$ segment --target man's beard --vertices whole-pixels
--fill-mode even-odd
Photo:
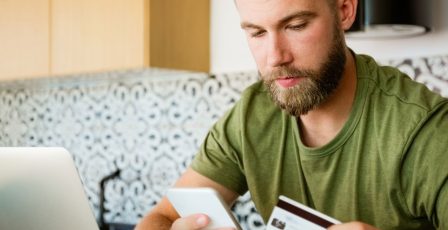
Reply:
[[[302,69],[295,68],[293,67],[283,66],[272,72],[262,76],[263,81],[269,90],[271,97],[278,106],[286,111],[290,114],[297,117],[305,114],[314,109],[326,100],[338,86],[341,79],[346,61],[345,50],[342,36],[335,27],[333,43],[326,60],[318,70]],[[287,88],[283,88],[277,85],[275,81],[280,76],[299,76],[302,78],[298,84],[292,87]]]

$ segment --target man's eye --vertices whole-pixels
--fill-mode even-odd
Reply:
[[[307,23],[303,23],[303,24],[292,25],[287,27],[287,28],[298,31],[304,29],[307,25]]]
[[[261,37],[264,33],[265,35],[265,31],[258,31],[250,33],[250,36],[253,37]]]

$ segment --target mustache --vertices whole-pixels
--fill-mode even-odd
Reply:
[[[301,69],[293,67],[282,66],[265,74],[260,74],[263,80],[266,81],[274,81],[278,79],[280,78],[278,77],[286,77],[290,78],[303,77],[307,78],[315,75],[315,72],[311,70]]]

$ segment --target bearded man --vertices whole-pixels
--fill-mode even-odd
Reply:
[[[344,31],[350,28],[355,18],[357,0],[235,0],[243,28],[246,33],[249,46],[260,73],[261,81],[247,88],[241,98],[211,129],[192,164],[176,183],[175,187],[211,187],[218,191],[228,204],[232,204],[238,196],[249,191],[257,209],[266,223],[281,194],[345,222],[329,228],[338,229],[448,229],[448,143],[445,132],[448,128],[448,101],[415,82],[396,69],[380,66],[370,57],[356,54],[347,47],[344,38]],[[205,213],[180,218],[167,199],[163,198],[159,204],[142,220],[136,229],[202,229],[211,221]]]

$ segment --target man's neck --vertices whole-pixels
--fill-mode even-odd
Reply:
[[[301,132],[301,139],[305,146],[312,147],[320,147],[330,142],[340,131],[348,119],[352,108],[355,96],[357,80],[356,75],[356,65],[354,57],[350,51],[346,48],[346,62],[342,78],[339,85],[329,98],[322,104],[313,110],[304,115],[302,115],[298,121]]]

